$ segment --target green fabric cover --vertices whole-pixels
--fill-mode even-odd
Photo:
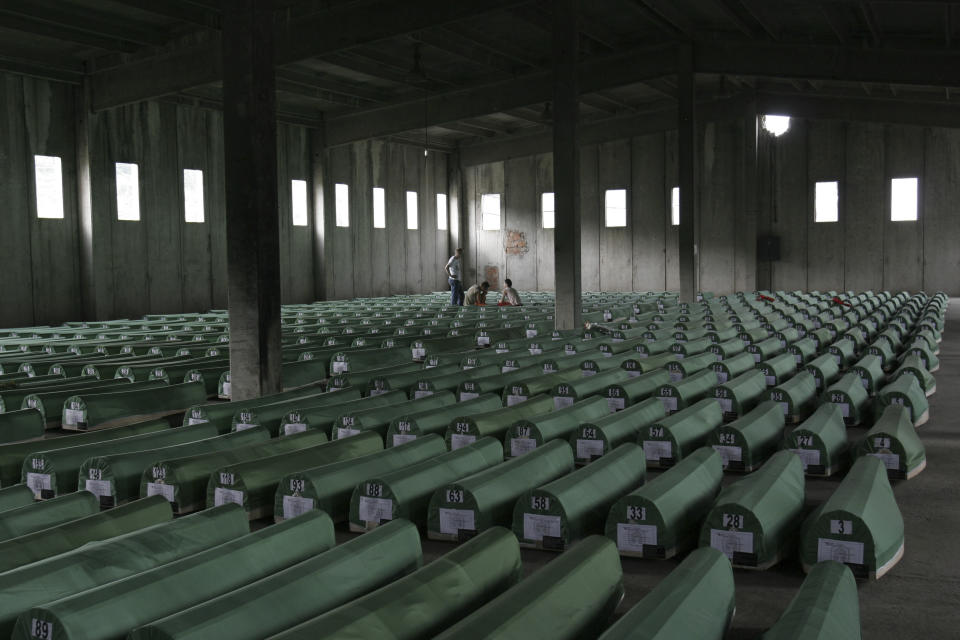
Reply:
[[[0,413],[0,444],[29,440],[43,437],[46,428],[43,414],[33,407]]]
[[[605,535],[616,542],[619,552],[625,556],[668,558],[696,545],[700,525],[720,490],[723,473],[720,455],[710,447],[701,447],[664,473],[632,492],[618,499],[611,507],[606,520]]]
[[[609,415],[610,412],[606,398],[594,396],[545,414],[517,420],[509,426],[504,436],[504,451],[507,458],[519,456],[529,452],[551,440],[558,439],[568,439],[571,433],[575,431],[580,424]]]
[[[911,478],[923,470],[926,465],[925,448],[914,427],[907,408],[899,405],[890,405],[885,408],[877,421],[856,446],[855,456],[876,456],[884,462],[889,476],[893,478]]]
[[[235,502],[242,505],[252,519],[273,515],[274,496],[280,479],[292,472],[359,457],[384,449],[382,439],[375,432],[365,432],[353,437],[338,441],[324,443],[275,455],[270,457],[222,467],[210,474],[207,489],[207,508],[230,502]]]
[[[325,433],[318,431],[309,431],[280,439],[273,439],[260,443],[228,450],[172,459],[156,458],[145,466],[140,481],[140,496],[162,495],[171,503],[174,513],[182,514],[205,508],[207,485],[211,474],[218,469],[227,466],[261,459],[321,444],[329,441]]]
[[[582,423],[570,437],[570,444],[574,451],[576,464],[587,464],[595,458],[605,455],[624,442],[632,442],[637,439],[639,431],[648,425],[665,417],[665,409],[659,398],[651,397],[614,414]]]
[[[295,424],[306,424],[307,428],[320,429],[330,436],[330,427],[338,415],[351,411],[384,407],[405,400],[405,395],[400,390],[372,397],[341,397],[339,392],[304,398],[294,401],[285,401],[256,408],[244,408],[237,411],[231,419],[230,430],[240,430],[256,426],[263,426],[275,437],[280,434],[289,435],[286,425],[296,420]]]
[[[786,348],[778,338],[771,337],[754,343],[747,346],[746,351],[753,356],[755,363],[766,361],[775,357],[779,354],[783,354]]]
[[[675,354],[681,355],[685,358],[708,352],[708,349],[713,343],[712,339],[708,337],[699,338],[681,342],[675,342],[671,347],[670,351]]]
[[[318,509],[327,513],[337,523],[348,520],[351,495],[355,487],[361,482],[378,474],[388,473],[430,460],[447,452],[443,439],[438,434],[429,434],[402,445],[355,458],[299,471],[283,477],[280,481],[275,495],[274,514],[276,521],[292,518],[308,510]]]
[[[125,390],[159,388],[168,385],[162,381],[152,381],[137,383],[135,387],[127,379],[116,379],[104,380],[92,379],[88,381],[69,384],[60,384],[37,388],[25,388],[2,392],[2,405],[7,411],[19,408],[35,408],[42,412],[45,418],[52,422],[58,422],[61,418],[63,403],[69,397],[78,393],[93,393],[110,390]]]
[[[637,376],[632,376],[625,380],[608,385],[603,394],[608,400],[608,406],[611,412],[622,410],[628,406],[635,404],[650,397],[659,387],[669,381],[669,375],[665,369],[656,369]]]
[[[813,410],[817,400],[817,389],[815,380],[812,374],[806,370],[798,373],[785,382],[778,385],[770,390],[769,395],[771,400],[778,403],[782,409],[787,422],[798,422],[806,417]]]
[[[553,411],[554,407],[553,397],[545,395],[538,395],[516,405],[482,413],[476,413],[467,415],[461,414],[451,420],[445,434],[445,441],[451,450],[470,444],[484,437],[490,436],[502,440],[505,433],[511,424],[517,420]]]
[[[803,366],[815,358],[818,352],[818,348],[817,343],[814,339],[807,337],[793,343],[788,346],[788,350],[794,357],[798,367]]]
[[[603,536],[590,536],[529,577],[436,636],[436,640],[480,640],[490,638],[517,640],[560,640],[596,637],[608,622],[623,596],[622,570],[615,546]]]
[[[332,439],[338,439],[355,435],[363,431],[374,431],[384,438],[391,421],[399,414],[414,413],[442,408],[454,405],[456,401],[453,392],[441,392],[420,399],[403,402],[395,401],[385,406],[366,409],[359,404],[355,410],[346,410],[338,414],[331,433]]]
[[[753,369],[714,387],[713,394],[723,411],[724,420],[732,420],[747,413],[766,397],[766,383],[763,375],[758,369]]]
[[[735,338],[713,344],[707,350],[716,355],[718,360],[726,360],[738,354],[745,352],[746,348],[746,344],[738,338]]]
[[[935,379],[927,370],[923,362],[919,357],[912,355],[908,355],[903,360],[899,367],[891,375],[891,379],[895,380],[904,375],[908,374],[914,376],[927,396],[932,395],[936,389],[936,383]]]
[[[905,406],[909,410],[912,423],[918,426],[926,421],[929,415],[929,406],[926,396],[917,379],[912,376],[901,376],[889,384],[881,388],[877,395],[877,413],[881,412],[886,406],[895,405]]]
[[[250,584],[136,629],[130,633],[127,640],[210,640],[217,638],[236,640],[259,640],[313,618],[404,576],[420,567],[422,558],[419,534],[415,526],[405,520],[397,520],[366,535],[352,540]]]
[[[805,370],[811,373],[814,377],[817,389],[821,390],[833,383],[839,376],[839,367],[834,357],[829,354],[823,354],[810,361],[804,366]]]
[[[93,514],[98,512],[99,506],[96,497],[89,493],[81,491],[59,497],[51,500],[30,504],[3,512],[0,522],[0,541],[5,541]]]
[[[669,416],[650,423],[639,430],[638,440],[644,449],[648,466],[670,467],[697,449],[706,444],[711,432],[722,424],[722,408],[715,398],[707,398]]]
[[[141,477],[146,466],[159,459],[186,457],[227,450],[269,440],[269,434],[265,429],[258,428],[250,430],[227,434],[160,448],[102,456],[93,456],[85,460],[78,470],[78,485],[100,497],[101,507],[113,506],[138,497]]]
[[[848,372],[837,381],[828,387],[826,391],[822,394],[821,401],[837,404],[840,408],[845,422],[848,426],[855,426],[868,419],[870,407],[868,395],[858,375],[852,372]]]
[[[484,393],[497,393],[502,395],[503,390],[506,386],[523,382],[543,375],[542,369],[536,366],[531,366],[504,374],[499,373],[481,378],[475,378],[467,374],[459,383],[456,391],[459,402],[472,399]]]
[[[49,625],[51,640],[70,638],[122,639],[132,629],[254,582],[305,560],[334,546],[333,524],[325,514],[315,512],[296,519],[268,527],[172,562],[77,594],[34,607],[18,617],[12,638],[29,639],[37,623]]]
[[[833,343],[828,347],[829,353],[833,356],[835,361],[840,368],[844,370],[853,362],[856,356],[855,345],[854,341],[847,338],[843,338]]]
[[[375,638],[379,640],[413,640],[432,637],[505,591],[519,580],[522,570],[520,553],[516,538],[507,528],[494,527],[407,576],[275,636],[271,640],[314,639],[324,637],[352,640]]]
[[[206,399],[205,386],[199,382],[171,385],[150,389],[74,395],[69,397],[63,404],[62,426],[67,429],[86,430],[117,419],[183,409]]]
[[[466,380],[479,379],[500,374],[501,370],[496,363],[475,368],[469,368],[457,373],[442,377],[437,377],[426,375],[419,377],[416,384],[412,389],[412,398],[416,399],[435,392],[449,390],[454,392],[457,397],[461,399],[461,393],[459,389],[460,384]],[[499,389],[494,388],[492,392],[499,394]]]
[[[351,496],[349,521],[351,531],[364,531],[373,529],[384,521],[405,518],[419,525],[425,523],[430,498],[435,490],[447,484],[501,463],[503,459],[502,444],[493,438],[482,438],[474,443],[414,465],[383,474],[374,475],[357,484]]]
[[[861,640],[861,635],[858,596],[856,582],[850,569],[842,564],[828,561],[816,564],[811,570],[787,608],[775,624],[762,636],[762,640]]]
[[[639,357],[635,359],[626,360],[620,365],[633,376],[638,376],[644,373],[660,369],[676,359],[675,355],[671,353],[665,353],[646,358]]]
[[[0,512],[3,512],[32,504],[34,501],[34,496],[32,490],[24,484],[17,484],[0,490]]]
[[[206,421],[216,423],[221,432],[229,431],[232,418],[240,409],[254,408],[307,397],[313,398],[322,395],[323,391],[318,385],[308,388],[282,392],[242,401],[220,402],[209,404],[200,404],[189,407],[185,413],[183,421],[184,426]],[[339,399],[360,398],[360,391],[353,388],[332,392]]]
[[[753,369],[756,364],[752,354],[742,352],[715,363],[711,366],[717,377],[717,380],[722,383]]]
[[[860,378],[869,395],[875,395],[886,377],[883,368],[883,362],[881,358],[875,355],[866,355],[859,360],[851,367],[851,371],[857,374]]]
[[[671,380],[678,381],[690,376],[695,373],[706,369],[713,370],[712,366],[717,360],[716,355],[710,352],[704,352],[696,355],[689,356],[667,363],[666,367],[671,376]]]
[[[735,611],[734,585],[733,572],[729,562],[720,551],[709,548],[699,548],[690,554],[649,593],[600,636],[600,640],[677,640],[681,639],[722,640]]]
[[[794,356],[788,353],[783,353],[758,363],[755,367],[764,374],[767,386],[772,387],[779,385],[794,375],[797,370],[797,365]]]
[[[516,501],[513,512],[512,529],[522,545],[562,551],[575,541],[590,534],[602,532],[610,507],[617,499],[645,482],[646,468],[643,448],[630,442],[621,445],[592,463],[547,484],[525,491]]]
[[[573,453],[568,443],[561,440],[550,440],[528,453],[443,486],[434,491],[429,504],[427,523],[428,536],[432,539],[455,541],[499,525],[510,526],[514,505],[523,493],[549,482],[572,471],[574,467]]]
[[[238,507],[231,505],[177,520],[156,525],[87,544],[59,555],[51,556],[0,574],[0,634],[8,638],[14,628],[16,618],[33,607],[81,593],[189,556],[247,534],[248,530],[246,519]],[[23,637],[31,637],[29,632]]]
[[[709,435],[708,442],[721,456],[723,468],[736,471],[750,472],[759,467],[775,451],[783,436],[784,416],[781,407],[773,401],[764,401],[749,412],[731,423],[720,426]]]
[[[155,497],[131,502],[118,508],[82,517],[1,542],[0,547],[0,573],[78,548],[88,543],[121,535],[170,520],[173,516],[170,507],[163,498]]]
[[[793,547],[804,504],[804,489],[803,466],[799,458],[789,451],[780,451],[772,456],[759,470],[722,489],[701,528],[699,547],[711,546],[720,550],[737,566],[768,568],[785,556]]]
[[[79,468],[85,460],[93,456],[126,453],[192,442],[218,435],[215,426],[211,424],[201,424],[188,427],[182,427],[111,440],[55,449],[44,449],[46,441],[35,442],[34,452],[24,456],[21,477],[21,481],[33,488],[36,498],[46,498],[77,490]]]
[[[902,554],[904,541],[904,523],[882,461],[867,456],[858,458],[830,498],[816,509],[805,521],[801,532],[800,555],[805,569],[825,560],[833,560],[852,565],[856,575],[879,578],[897,562]]]
[[[540,394],[556,395],[551,392],[564,384],[569,388],[578,381],[584,381],[583,373],[577,369],[571,368],[554,373],[538,376],[522,381],[515,382],[507,385],[500,391],[505,406],[513,406]]]
[[[940,365],[938,357],[926,346],[920,343],[916,343],[911,345],[907,353],[918,357],[924,362],[928,371],[932,373],[938,370]]]
[[[806,474],[826,476],[831,475],[843,463],[843,455],[848,449],[846,428],[840,408],[836,404],[826,403],[819,406],[815,412],[805,421],[786,435],[782,447],[796,453],[802,460]]]
[[[658,388],[655,394],[660,397],[668,413],[676,412],[684,409],[704,398],[710,396],[710,392],[717,383],[717,376],[713,371],[703,370],[678,382],[665,384]]]
[[[399,445],[427,434],[434,433],[442,436],[446,431],[451,421],[458,416],[473,412],[484,413],[502,408],[502,402],[500,396],[493,394],[483,394],[477,398],[439,409],[433,409],[421,412],[401,414],[390,421],[385,439],[385,446],[390,447]]]
[[[867,349],[869,356],[877,358],[882,369],[890,369],[896,364],[896,352],[890,342],[883,339],[872,342]]]
[[[429,369],[420,369],[410,372],[386,375],[373,376],[368,383],[367,388],[368,395],[378,395],[386,391],[399,390],[407,392],[416,385],[418,380],[447,376],[458,372],[461,368],[456,364],[448,364]]]

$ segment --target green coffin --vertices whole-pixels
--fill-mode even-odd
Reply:
[[[323,430],[329,436],[332,423],[340,413],[356,409],[362,409],[386,406],[393,402],[401,402],[406,398],[402,392],[397,391],[370,398],[359,397],[359,390],[351,387],[347,390],[339,391],[252,408],[239,409],[231,419],[230,430],[241,430],[258,426],[266,427],[273,437],[281,434],[285,435],[310,428]],[[292,424],[305,425],[303,429],[288,427]]]
[[[918,356],[908,355],[903,360],[899,367],[890,376],[893,381],[904,375],[910,375],[916,378],[927,397],[931,396],[936,390],[936,380],[927,370],[922,360]]]
[[[648,342],[638,344],[635,348],[635,352],[645,357],[648,357],[666,353],[673,354],[671,347],[676,343],[671,336],[670,338]]]
[[[559,439],[567,440],[571,434],[583,423],[606,416],[610,413],[606,399],[599,397],[591,397],[566,407],[549,413],[518,420],[510,425],[504,436],[504,450],[507,458],[520,456],[534,450],[550,440]]]
[[[809,418],[786,435],[782,447],[795,453],[801,458],[806,476],[830,476],[843,465],[844,455],[848,449],[846,429],[840,409],[836,404],[825,403],[819,406]]]
[[[77,490],[79,469],[83,462],[92,456],[125,453],[186,443],[216,436],[217,432],[213,425],[194,425],[111,440],[55,449],[43,449],[48,441],[35,442],[33,453],[24,456],[20,480],[33,488],[36,498],[45,499]]]
[[[451,420],[444,436],[448,447],[452,450],[468,445],[484,437],[491,436],[501,441],[509,426],[517,420],[534,416],[553,411],[554,407],[553,399],[546,395],[539,395],[519,404],[509,407],[483,413],[476,413],[468,415],[461,414]]]
[[[315,639],[320,637],[341,638],[399,640],[413,640],[432,637],[505,591],[519,580],[522,570],[520,553],[516,538],[506,529],[496,526],[435,560],[419,570],[379,589],[277,635],[272,640]]]
[[[546,638],[560,640],[596,637],[606,625],[623,596],[622,570],[615,546],[603,536],[590,536],[526,579],[436,636],[436,640],[480,640],[490,638]]]
[[[878,459],[868,456],[858,458],[840,484],[827,501],[819,506],[805,521],[801,533],[800,554],[804,569],[809,572],[816,563],[830,560],[847,564],[853,570],[854,576],[863,579],[879,579],[901,559],[904,549],[904,523],[883,463]]]
[[[714,387],[712,394],[722,408],[724,421],[732,421],[744,415],[752,409],[766,397],[766,384],[763,374],[758,369],[753,369]]]
[[[43,437],[46,428],[43,416],[39,411],[33,408],[24,409],[0,413],[0,444],[4,444],[39,438]]]
[[[828,347],[829,353],[834,359],[836,363],[841,370],[845,370],[855,361],[856,357],[855,344],[852,340],[844,338],[833,343]]]
[[[161,495],[170,502],[173,512],[179,515],[205,508],[207,486],[211,473],[222,467],[258,460],[318,445],[328,441],[327,435],[320,431],[309,431],[280,439],[272,439],[261,443],[228,450],[181,458],[168,459],[156,458],[145,466],[140,481],[140,496]]]
[[[356,435],[364,431],[374,431],[384,438],[392,420],[398,415],[441,409],[455,404],[455,398],[452,392],[442,392],[421,399],[404,402],[395,402],[382,407],[366,409],[357,404],[357,410],[345,411],[338,415],[333,425],[331,435],[334,440]]]
[[[156,568],[31,609],[19,616],[12,637],[26,640],[35,636],[36,626],[46,624],[51,640],[70,638],[123,638],[134,628],[193,606],[271,575],[305,560],[334,546],[335,542],[332,521],[324,514],[317,512],[294,520],[274,525]]]
[[[603,396],[610,385],[624,383],[631,380],[629,373],[618,367],[592,376],[560,383],[553,386],[549,391],[553,397],[555,407],[559,409],[570,406],[579,400],[591,396]]]
[[[930,373],[934,373],[939,369],[940,365],[938,357],[926,346],[920,343],[915,343],[909,347],[907,354],[919,357],[923,362]]]
[[[350,500],[349,526],[351,531],[361,532],[370,530],[389,520],[405,518],[419,525],[425,523],[430,499],[434,491],[447,484],[499,464],[503,458],[502,444],[493,438],[483,438],[474,443],[414,465],[387,473],[374,475],[356,485]]]
[[[475,368],[467,369],[460,372],[440,377],[435,377],[426,373],[418,379],[415,385],[408,394],[411,399],[417,399],[441,391],[453,391],[461,402],[465,401],[461,398],[460,385],[467,380],[480,379],[500,374],[500,366],[493,364]],[[492,393],[499,393],[499,389],[493,385]]]
[[[521,383],[531,379],[540,377],[544,374],[540,368],[533,366],[503,374],[497,374],[480,378],[474,378],[468,375],[457,386],[457,397],[461,402],[475,398],[484,393],[502,393],[504,388],[510,385]],[[580,375],[577,371],[573,375]]]
[[[599,640],[672,640],[677,639],[722,640],[733,616],[735,609],[733,572],[729,562],[721,552],[710,548],[700,548],[691,553],[648,594],[625,614],[601,636]]]
[[[796,595],[776,623],[762,636],[762,640],[801,640],[805,639],[860,640],[861,636],[858,596],[856,582],[850,569],[837,562],[820,562],[812,567]]]
[[[818,391],[821,391],[831,384],[839,378],[839,366],[831,354],[823,354],[808,362],[803,368],[814,376],[815,383]]]
[[[914,426],[921,426],[929,420],[929,405],[925,394],[917,379],[912,376],[902,376],[878,390],[876,412],[880,414],[886,406],[897,405],[907,408]]]
[[[121,535],[170,520],[172,515],[169,505],[161,498],[149,498],[131,502],[115,509],[78,518],[67,522],[13,538],[0,543],[0,573],[21,566],[76,549],[88,543]]]
[[[896,352],[890,342],[884,339],[880,339],[873,342],[867,347],[866,352],[869,356],[874,357],[878,359],[881,367],[884,371],[892,369],[896,364]]]
[[[746,344],[738,338],[734,338],[729,340],[711,345],[708,349],[709,352],[714,354],[718,360],[726,360],[746,351]]]
[[[787,349],[790,354],[794,356],[797,367],[801,367],[812,360],[817,356],[818,350],[817,342],[813,339],[808,337],[797,341],[789,345]]]
[[[27,398],[36,397],[34,408],[41,410],[45,415],[49,414],[51,421],[59,421],[63,403],[69,396],[83,392],[96,392],[100,390],[114,390],[144,388],[155,388],[166,385],[161,381],[142,383],[138,383],[138,387],[130,387],[131,383],[127,380],[109,380],[103,381],[93,378],[83,382],[68,383],[70,379],[65,380],[63,384],[58,383],[40,387],[22,387],[2,392],[0,405],[7,411],[23,407]]]
[[[788,451],[780,451],[772,456],[759,470],[724,488],[720,493],[707,516],[701,529],[699,547],[710,546],[723,552],[735,567],[767,569],[789,554],[796,542],[796,532],[800,523],[804,501],[803,467],[799,457]]]
[[[94,514],[99,510],[97,498],[88,492],[75,492],[52,500],[30,504],[3,512],[0,522],[0,541],[5,541]]]
[[[822,395],[822,401],[836,404],[840,407],[846,426],[855,426],[870,419],[870,407],[868,394],[859,376],[851,371],[841,377],[838,381],[829,386]]]
[[[925,449],[912,423],[908,409],[898,405],[891,405],[886,407],[874,425],[856,446],[855,456],[873,456],[878,458],[885,464],[889,478],[909,479],[920,473],[926,466]]]
[[[639,358],[626,360],[621,364],[621,368],[625,369],[633,377],[639,376],[646,373],[664,368],[669,363],[677,359],[673,354],[666,353],[647,358]]]
[[[672,466],[697,449],[706,444],[711,433],[722,424],[722,409],[715,398],[707,398],[683,410],[648,424],[639,430],[638,441],[644,449],[648,466],[664,468]]]
[[[764,374],[766,385],[769,387],[774,387],[786,381],[796,373],[797,367],[793,354],[783,353],[770,359],[757,363],[756,369]]]
[[[482,413],[502,409],[501,398],[494,394],[484,394],[477,398],[439,409],[422,412],[402,414],[392,420],[388,426],[385,442],[386,447],[397,446],[421,436],[433,433],[444,435],[451,421],[458,416],[475,412]]]
[[[817,389],[813,375],[807,371],[802,371],[783,383],[770,390],[769,395],[770,400],[777,402],[783,411],[785,422],[791,424],[798,423],[807,417],[815,407],[817,400]]]
[[[732,356],[712,364],[711,368],[715,374],[717,382],[723,383],[755,368],[755,362],[752,355],[744,352]]]
[[[608,385],[602,394],[607,398],[608,406],[611,412],[620,411],[630,406],[649,398],[659,387],[669,381],[669,374],[663,369],[656,369],[635,377],[631,377],[623,381]]]
[[[205,640],[216,637],[237,640],[259,640],[311,619],[393,581],[419,568],[422,560],[419,535],[415,526],[399,519],[367,535],[352,540],[248,585],[136,629],[127,636],[129,640]]]
[[[881,358],[875,355],[866,355],[859,360],[851,367],[851,371],[859,376],[866,390],[870,396],[876,395],[880,387],[885,381],[886,375],[883,368],[883,362]]]
[[[254,408],[302,398],[312,398],[322,395],[323,391],[319,386],[278,393],[242,401],[220,402],[209,404],[199,404],[189,407],[185,413],[183,421],[184,426],[205,422],[214,422],[222,432],[229,431],[232,417],[241,409]],[[336,392],[333,395],[343,393],[342,399],[360,398],[359,390],[350,389]]]
[[[280,479],[293,472],[360,457],[383,449],[382,439],[375,432],[368,432],[339,441],[324,443],[275,455],[267,458],[230,465],[220,468],[210,474],[207,486],[207,508],[233,502],[242,505],[251,519],[273,516],[274,498]]]
[[[624,443],[594,462],[547,484],[525,491],[516,501],[513,512],[512,528],[523,546],[562,551],[576,541],[590,534],[601,532],[611,505],[620,497],[644,482],[646,470],[643,448],[633,443]]]
[[[783,436],[784,418],[781,407],[774,402],[766,400],[738,419],[715,429],[708,438],[708,443],[720,454],[724,470],[750,472],[760,467],[776,450]]]
[[[354,489],[360,482],[379,474],[388,473],[430,460],[447,452],[443,439],[439,435],[431,434],[401,445],[359,457],[292,473],[280,479],[275,496],[274,517],[277,522],[291,518],[311,510],[320,510],[326,512],[337,523],[348,520],[350,500]]]
[[[664,417],[665,410],[659,398],[648,398],[621,411],[598,419],[582,423],[570,436],[570,444],[574,448],[576,464],[586,464],[604,455],[623,443],[636,441],[638,433],[645,426]]]
[[[566,442],[553,439],[523,456],[512,459],[441,487],[434,492],[429,503],[427,522],[428,537],[435,540],[462,541],[497,525],[510,526],[514,506],[521,495],[570,472],[574,467],[572,450]]]
[[[703,399],[711,396],[711,391],[717,383],[717,375],[712,371],[704,370],[678,382],[665,384],[658,388],[655,394],[663,403],[668,415],[684,409]]]
[[[32,490],[24,484],[17,484],[0,490],[0,513],[32,504],[34,501],[34,496]]]
[[[616,542],[620,555],[650,558],[669,558],[696,545],[700,526],[720,490],[722,475],[721,459],[718,453],[709,447],[701,447],[664,473],[613,503],[607,517],[604,534]]]
[[[503,387],[501,391],[504,406],[511,407],[526,401],[539,394],[549,394],[557,385],[571,383],[582,380],[584,375],[577,369],[572,368],[550,374],[542,375],[511,383]]]
[[[670,352],[681,358],[688,358],[700,354],[706,353],[713,342],[711,338],[707,337],[700,338],[687,341],[679,341],[671,345]]]
[[[160,524],[110,538],[96,541],[70,551],[10,570],[0,575],[0,633],[7,637],[13,631],[16,618],[31,608],[72,596],[195,554],[248,533],[247,523],[240,509],[231,506]],[[57,637],[49,624],[47,638]],[[25,638],[38,637],[26,630]]]
[[[267,430],[257,429],[227,434],[160,448],[102,456],[93,456],[85,460],[78,470],[78,485],[98,496],[101,508],[107,508],[138,498],[141,477],[145,468],[156,460],[200,455],[227,450],[270,440]]]
[[[461,368],[456,364],[449,364],[425,370],[423,369],[405,373],[375,376],[370,379],[367,386],[367,394],[372,396],[395,390],[399,390],[410,393],[411,389],[416,386],[418,380],[423,379],[441,378],[459,372]]]
[[[785,354],[786,348],[779,339],[772,337],[761,341],[752,343],[746,347],[746,351],[752,355],[755,363],[758,363],[769,360],[781,354]]]
[[[204,383],[196,382],[165,386],[160,388],[106,393],[85,394],[70,396],[63,404],[62,425],[64,429],[84,430],[116,420],[129,417],[181,410],[207,399]]]

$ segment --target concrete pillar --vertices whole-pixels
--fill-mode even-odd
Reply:
[[[314,216],[313,257],[314,275],[314,296],[316,300],[327,300],[327,270],[325,244],[326,230],[325,223],[326,215],[325,198],[326,186],[325,181],[327,173],[326,158],[325,131],[321,129],[310,129],[311,157],[311,176],[313,192],[312,202]]]
[[[240,400],[280,391],[281,383],[280,298],[276,109],[273,24],[273,3],[268,0],[234,0],[230,10],[223,12],[222,34],[224,69],[223,87],[228,279],[228,306],[230,314],[230,347],[232,398]]]
[[[697,249],[695,235],[695,219],[697,208],[697,193],[696,168],[698,162],[695,81],[692,46],[680,46],[680,56],[678,68],[678,165],[680,200],[679,255],[680,301],[691,302],[695,300],[698,286],[697,281]]]
[[[578,54],[578,15],[580,8],[580,0],[557,0],[553,3],[554,11],[553,56],[554,66],[553,119],[553,159],[555,206],[555,229],[554,233],[556,306],[555,311],[555,325],[558,330],[581,327],[582,306],[581,300],[580,164],[579,159],[579,96],[576,67]]]

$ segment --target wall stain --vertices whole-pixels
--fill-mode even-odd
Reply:
[[[504,246],[506,255],[525,255],[529,250],[525,233],[517,230],[506,230],[504,238]]]

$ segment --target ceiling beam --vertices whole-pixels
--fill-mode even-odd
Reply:
[[[512,59],[488,48],[476,45],[468,38],[452,32],[445,28],[436,28],[413,33],[411,39],[462,59],[487,68],[512,74],[524,69],[526,65],[518,63]]]
[[[207,28],[220,30],[221,26],[221,18],[219,12],[187,2],[175,0],[106,0],[112,4],[129,7],[151,14]]]
[[[882,46],[882,36],[878,22],[872,6],[867,0],[860,0],[859,4],[859,8],[870,34],[871,46],[878,47]]]
[[[145,29],[132,26],[123,20],[113,20],[110,16],[89,11],[73,9],[68,3],[45,0],[3,0],[0,4],[0,14],[12,24],[18,24],[26,31],[41,35],[60,34],[64,35],[63,39],[83,38],[77,42],[84,44],[97,41],[90,38],[98,38],[107,43],[123,43],[127,48],[137,45],[159,46],[166,43],[167,37],[156,29]]]
[[[356,85],[323,75],[318,75],[313,72],[292,68],[283,68],[276,71],[277,79],[342,95],[374,102],[384,102],[392,98],[390,94],[374,88]]]
[[[697,35],[694,26],[684,17],[683,12],[679,12],[671,6],[672,2],[665,3],[660,0],[631,0],[632,6],[653,23],[672,36],[692,39]]]
[[[423,99],[393,104],[364,111],[341,115],[327,119],[326,143],[331,146],[383,136],[426,126],[443,124],[549,101],[552,95],[552,72],[537,72],[493,83],[436,94]],[[579,63],[580,91],[585,94],[676,73],[676,50],[671,44],[644,49],[593,57]]]
[[[276,45],[275,59],[278,66],[456,21],[463,20],[496,10],[515,6],[525,0],[424,0],[401,2],[393,0],[363,0],[294,19],[278,21],[276,28]],[[93,109],[99,110],[157,97],[216,82],[222,78],[222,67],[220,38],[217,32],[206,44],[163,54],[96,74],[92,78]]]
[[[801,95],[767,92],[758,92],[757,97],[758,111],[781,113],[793,117],[814,119],[870,122],[954,128],[960,128],[960,111],[955,104],[948,103],[838,96],[819,96],[808,94]]]

